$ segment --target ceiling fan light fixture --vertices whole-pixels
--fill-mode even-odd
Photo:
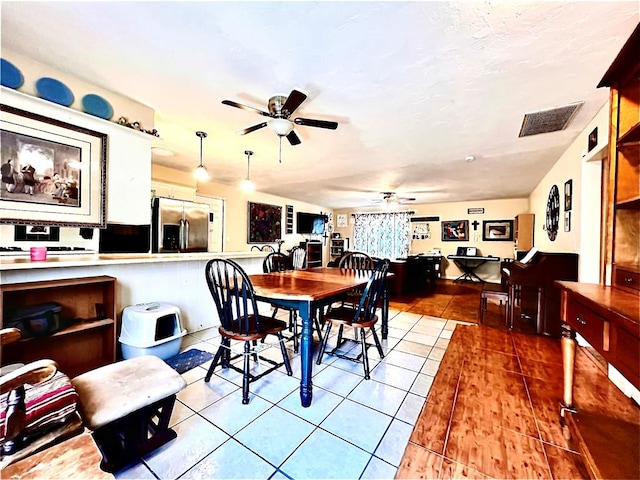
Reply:
[[[203,164],[203,139],[207,137],[207,133],[203,131],[197,131],[196,134],[200,139],[200,163],[194,172],[194,177],[199,180],[203,181],[209,179],[209,174],[207,168]]]
[[[283,118],[274,118],[268,121],[269,127],[279,136],[286,136],[293,131],[294,127],[293,122]]]

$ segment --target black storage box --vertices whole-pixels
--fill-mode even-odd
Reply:
[[[68,321],[64,326],[60,318],[61,306],[58,302],[48,302],[39,304],[24,306],[7,312],[7,318],[3,323],[4,328],[18,328],[21,332],[23,338],[39,337],[53,334],[68,325]]]

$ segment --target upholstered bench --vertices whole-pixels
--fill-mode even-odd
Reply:
[[[509,328],[513,328],[509,321],[509,295],[507,287],[500,284],[484,283],[480,298],[479,321],[480,325],[484,323],[484,313],[487,309],[487,302],[489,298],[499,301],[501,306],[503,301],[505,304],[505,325]]]
[[[186,383],[182,377],[162,360],[154,356],[140,356],[105,366],[88,372],[73,379],[72,383],[79,396],[78,409],[86,427],[93,431],[93,436],[103,456],[101,467],[104,471],[112,472],[121,468],[161,446],[176,437],[176,433],[168,426],[177,393],[185,387]]]

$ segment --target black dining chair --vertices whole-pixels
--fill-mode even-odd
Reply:
[[[356,251],[348,252],[340,259],[339,268],[344,269],[355,270],[359,273],[363,273],[367,274],[374,270],[375,264],[374,260],[367,253]],[[363,293],[363,288],[356,288],[351,290],[347,293],[342,305],[345,306],[349,305],[355,309]]]
[[[263,262],[263,273],[269,273],[297,269],[303,269],[306,261],[306,250],[299,247],[294,247],[292,254],[288,256],[282,253],[274,252],[266,256]],[[299,352],[299,338],[300,334],[299,330],[297,310],[295,308],[272,305],[273,311],[272,316],[274,319],[280,309],[289,312],[288,329],[293,334],[285,339],[293,341],[295,354]],[[314,317],[314,321],[318,334],[319,339],[323,338],[321,332],[317,317]]]
[[[324,354],[336,356],[350,360],[363,363],[365,379],[370,379],[369,363],[367,349],[373,345],[366,342],[366,329],[370,330],[380,357],[385,358],[378,335],[375,330],[375,325],[378,321],[377,310],[381,303],[390,261],[385,259],[379,261],[373,270],[356,309],[346,306],[331,307],[325,315],[324,320],[326,324],[324,335],[320,347],[316,363],[320,366]],[[340,347],[348,341],[361,343],[361,353],[356,356],[340,353]],[[333,325],[339,325],[337,343],[333,349],[326,351],[327,342]],[[353,339],[344,338],[343,333],[345,325],[352,328],[359,333],[359,341],[355,334]]]
[[[205,269],[206,280],[217,309],[220,321],[219,332],[221,336],[221,343],[205,377],[205,382],[209,382],[218,364],[225,368],[231,368],[243,374],[243,404],[249,404],[249,384],[278,368],[284,365],[288,375],[292,376],[292,372],[282,333],[287,327],[286,323],[280,320],[259,314],[253,286],[248,276],[236,262],[226,259],[213,259],[207,262]],[[278,362],[261,356],[262,360],[271,364],[269,368],[256,375],[250,372],[250,355],[257,363],[258,353],[263,347],[257,348],[257,341],[265,339],[269,335],[276,335],[283,357],[283,362]],[[231,341],[244,342],[244,351],[231,356]],[[244,360],[242,369],[230,362],[242,356]]]

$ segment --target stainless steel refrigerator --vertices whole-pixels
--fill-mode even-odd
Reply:
[[[158,197],[153,199],[152,214],[152,251],[156,253],[183,252],[206,252],[208,248],[209,205],[169,198]]]

